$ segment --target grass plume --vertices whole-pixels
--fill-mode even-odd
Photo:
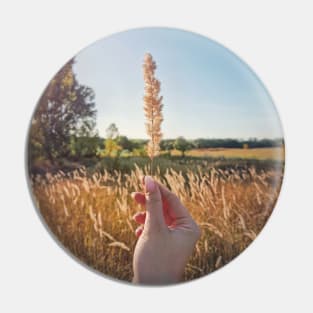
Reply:
[[[162,103],[163,97],[159,96],[160,88],[160,81],[155,78],[156,63],[153,59],[151,54],[146,53],[144,59],[143,70],[145,86],[144,103],[144,108],[146,120],[146,131],[149,137],[149,141],[147,145],[147,153],[151,161],[151,175],[152,173],[153,165],[153,161],[155,157],[159,155],[160,151],[160,142],[162,138],[161,125],[163,120],[162,111],[163,104]]]

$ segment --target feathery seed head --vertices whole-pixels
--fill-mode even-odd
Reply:
[[[147,153],[151,160],[156,156],[159,155],[160,149],[160,142],[162,138],[161,125],[163,119],[162,110],[163,106],[162,103],[163,97],[159,96],[160,88],[160,82],[155,78],[154,73],[156,69],[156,64],[153,59],[151,54],[146,53],[144,58],[143,71],[144,78],[145,84],[145,94],[143,98],[144,102],[144,109],[146,120],[146,132],[150,138],[147,147]]]

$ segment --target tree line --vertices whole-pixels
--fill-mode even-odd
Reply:
[[[170,153],[173,149],[180,151],[184,157],[185,152],[192,149],[204,149],[227,148],[241,148],[245,149],[254,148],[280,147],[284,144],[282,139],[260,139],[254,138],[242,140],[240,139],[215,139],[206,138],[190,139],[186,139],[182,136],[172,139],[165,139],[161,140],[160,145],[161,151]],[[133,152],[137,155],[139,151],[143,152],[140,154],[144,155],[144,150],[148,140],[142,139],[130,139],[126,136],[120,136],[117,131],[115,139],[118,146],[120,150],[125,151]],[[99,142],[104,142],[109,139],[101,138]],[[117,128],[115,124],[111,124],[109,127]],[[106,137],[111,138],[110,135]]]
[[[124,135],[119,134],[117,126],[113,123],[106,129],[106,137],[95,136],[91,137],[77,137],[71,141],[70,146],[71,153],[68,157],[76,159],[83,157],[98,157],[141,156],[147,156],[146,147],[148,140],[146,139],[131,139]],[[194,149],[207,149],[230,148],[241,148],[245,149],[254,148],[280,147],[284,144],[282,139],[258,139],[254,138],[246,140],[234,139],[208,139],[204,138],[192,139],[186,139],[181,136],[174,139],[167,139],[161,140],[160,144],[161,154],[166,154],[170,155],[172,150],[176,150],[180,151],[183,157],[187,151]]]

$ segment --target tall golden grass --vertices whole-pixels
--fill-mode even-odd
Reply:
[[[132,219],[133,214],[142,209],[130,197],[131,192],[142,189],[140,178],[150,172],[149,168],[140,169],[137,165],[130,174],[124,174],[120,171],[96,173],[91,176],[83,168],[66,174],[61,171],[54,175],[50,174],[32,177],[32,188],[40,211],[48,225],[60,242],[74,255],[93,268],[105,274],[121,280],[132,281],[132,256],[136,241],[134,231],[136,227],[135,223]],[[169,168],[164,175],[160,176],[160,172],[157,167],[154,178],[168,186],[181,200],[189,210],[191,214],[200,227],[202,233],[193,253],[185,270],[185,281],[197,278],[214,271],[229,262],[247,247],[255,238],[263,227],[271,213],[280,189],[282,174],[281,170],[266,170],[257,173],[254,168],[221,170],[213,168],[205,172],[199,167],[197,171],[177,172]]]

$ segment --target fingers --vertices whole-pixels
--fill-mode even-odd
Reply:
[[[171,226],[175,224],[177,226],[181,224],[189,224],[192,220],[192,219],[188,211],[185,207],[181,202],[178,197],[163,185],[153,180],[149,175],[143,178],[146,194],[141,192],[133,192],[131,195],[134,200],[139,204],[146,207],[148,213],[144,212],[140,212],[135,214],[133,218],[137,223],[141,224],[145,224],[146,220],[148,220],[150,225],[155,228],[159,227],[163,227],[164,225]],[[151,225],[151,217],[153,222]]]
[[[145,187],[146,195],[145,193],[146,205],[146,209],[147,211],[145,223],[145,231],[153,233],[154,231],[167,230],[167,227],[164,219],[162,198],[160,191],[159,186],[153,179],[153,178],[149,176],[145,176]]]
[[[133,217],[133,218],[136,222],[140,224],[144,224],[145,222],[146,216],[146,212],[137,212]]]
[[[159,188],[163,201],[165,201],[167,205],[166,204],[168,214],[174,221],[174,227],[177,228],[181,227],[187,229],[192,230],[194,234],[195,234],[197,238],[200,236],[200,230],[196,223],[192,218],[187,209],[181,202],[177,196],[169,190],[163,185],[158,183],[159,187]]]
[[[139,224],[144,224],[145,222],[146,216],[146,212],[144,211],[140,211],[142,212],[138,212],[133,216],[133,220]],[[173,220],[166,210],[163,207],[163,212],[166,225],[168,226],[172,225],[173,221]]]
[[[133,192],[131,195],[132,198],[139,204],[144,206],[146,201],[145,194],[141,192]]]
[[[163,201],[165,201],[167,205],[168,213],[172,218],[176,219],[190,217],[188,210],[185,207],[181,202],[178,197],[163,185],[159,183],[158,184],[158,185]]]
[[[135,231],[135,235],[138,237],[142,234],[144,227],[142,224],[141,226],[137,227],[137,229]]]

